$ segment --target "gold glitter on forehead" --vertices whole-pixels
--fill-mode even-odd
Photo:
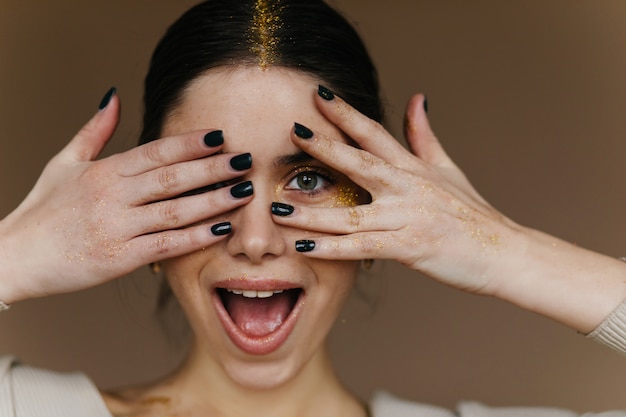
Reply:
[[[250,32],[250,37],[251,51],[258,56],[260,68],[264,70],[279,60],[277,49],[279,41],[275,33],[282,27],[282,21],[280,15],[282,8],[279,0],[256,0],[254,7],[254,15]]]

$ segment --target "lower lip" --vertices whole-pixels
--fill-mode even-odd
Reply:
[[[286,341],[293,330],[302,310],[304,303],[304,291],[301,292],[297,301],[287,318],[278,329],[266,335],[257,337],[251,337],[245,334],[232,320],[224,306],[216,290],[213,295],[213,301],[219,318],[226,332],[233,343],[241,350],[252,355],[267,355],[279,349]]]

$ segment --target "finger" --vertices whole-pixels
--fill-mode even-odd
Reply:
[[[248,203],[252,198],[252,187],[248,188],[243,194],[235,193],[232,189],[243,188],[250,182],[243,182],[233,186],[193,196],[183,197],[151,204],[134,210],[133,221],[135,235],[142,235],[182,227],[218,216]]]
[[[363,149],[373,154],[386,161],[392,161],[399,166],[404,166],[411,155],[406,150],[393,136],[391,136],[381,124],[367,117],[359,112],[339,97],[332,94],[328,95],[324,87],[320,87],[316,100],[319,110],[333,123],[339,128]]]
[[[448,155],[443,148],[431,128],[426,113],[426,96],[419,94],[412,97],[407,106],[405,121],[405,134],[409,147],[414,154],[428,164],[439,168],[439,172],[458,187],[468,193],[474,198],[482,203],[486,203],[483,197],[477,193],[465,175]]]
[[[116,172],[123,176],[135,176],[159,168],[186,161],[202,158],[216,153],[221,150],[224,139],[222,130],[203,130],[155,140],[114,156],[116,167]]]
[[[203,224],[183,229],[173,230],[141,236],[132,240],[129,244],[128,250],[136,255],[136,259],[139,265],[143,265],[171,258],[188,254],[208,247],[224,239],[232,230],[232,226],[227,222],[222,222],[210,225]]]
[[[115,88],[111,88],[101,101],[100,108],[96,114],[81,129],[76,135],[61,152],[58,156],[62,159],[72,162],[78,162],[91,161],[97,158],[100,153],[113,134],[119,122],[120,106],[120,102]]]
[[[405,135],[410,150],[417,156],[426,162],[432,165],[445,165],[452,164],[451,160],[443,149],[431,128],[426,113],[426,97],[420,93],[412,97],[407,105],[404,127]]]
[[[397,180],[397,175],[403,175],[389,163],[366,150],[360,149],[317,133],[300,124],[296,123],[292,136],[292,141],[306,153],[349,177],[355,183],[369,192],[373,197],[390,186],[390,179]]]
[[[368,204],[351,207],[333,208],[315,208],[300,206],[290,209],[291,214],[286,214],[285,207],[292,207],[279,203],[272,203],[273,218],[276,223],[309,231],[333,234],[348,234],[366,231],[389,231],[396,230],[404,226],[407,220],[400,216],[383,215],[385,211],[375,204]]]
[[[142,205],[146,203],[162,200],[174,197],[184,193],[199,194],[224,185],[222,183],[241,176],[250,170],[252,163],[252,158],[250,153],[244,154],[223,154],[163,167],[153,170],[132,178],[131,183],[127,188],[132,194],[127,197],[133,199],[134,205]]]
[[[335,260],[389,259],[393,259],[407,265],[415,262],[416,246],[419,242],[410,245],[402,240],[400,232],[366,232],[341,236],[329,236],[317,237],[313,239],[296,241],[295,246],[296,250],[306,256],[320,259]]]

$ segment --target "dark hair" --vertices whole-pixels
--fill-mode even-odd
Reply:
[[[170,27],[155,49],[145,81],[143,129],[138,143],[142,144],[159,138],[167,117],[178,106],[187,86],[206,71],[217,67],[247,65],[259,65],[263,68],[273,66],[294,69],[315,77],[362,113],[382,123],[383,113],[376,70],[362,41],[356,31],[344,17],[321,0],[207,0],[190,9]],[[158,306],[161,311],[172,298],[169,286],[165,282],[159,294]]]
[[[361,112],[374,120],[382,122],[383,113],[376,70],[360,37],[344,17],[321,0],[209,0],[196,5],[180,17],[168,30],[155,49],[145,81],[143,129],[140,138],[140,144],[159,138],[166,118],[177,106],[187,86],[204,72],[215,67],[249,64],[275,66],[295,69],[319,78],[324,84]]]

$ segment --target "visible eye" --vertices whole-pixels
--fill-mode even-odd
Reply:
[[[297,190],[309,193],[315,193],[328,188],[331,184],[331,180],[323,174],[314,171],[309,168],[307,170],[297,173],[289,182],[284,189],[291,190]]]

